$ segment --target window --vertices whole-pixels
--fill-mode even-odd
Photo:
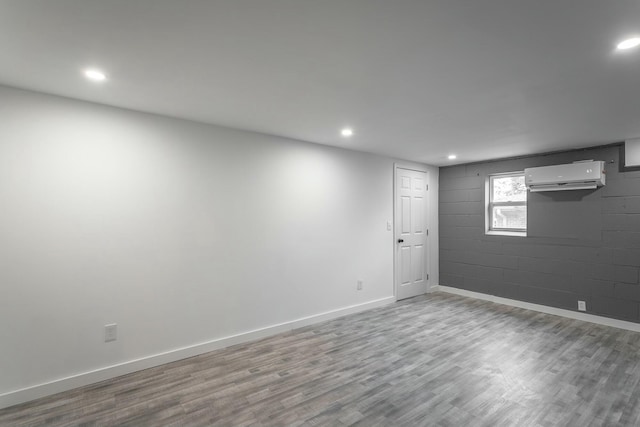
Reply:
[[[527,223],[527,193],[525,182],[524,173],[520,172],[513,173],[489,175],[488,190],[487,234],[497,234],[526,235]]]

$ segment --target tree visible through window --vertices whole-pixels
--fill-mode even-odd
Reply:
[[[490,198],[488,206],[489,226],[489,231],[513,231],[522,232],[526,231],[527,225],[527,192],[523,173],[510,173],[490,176],[489,187],[489,192]]]

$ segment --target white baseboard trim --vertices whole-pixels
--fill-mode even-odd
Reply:
[[[500,304],[527,309],[544,313],[583,321],[617,328],[636,332],[640,332],[640,324],[632,322],[608,318],[591,314],[579,312],[536,304],[517,300],[490,295],[442,285],[433,287],[433,291],[440,291],[463,296],[484,300]]]
[[[26,402],[43,397],[106,380],[141,370],[180,360],[234,345],[259,339],[295,329],[382,306],[396,302],[395,297],[391,296],[322,313],[234,335],[168,351],[161,353],[86,372],[25,388],[0,394],[0,409]]]

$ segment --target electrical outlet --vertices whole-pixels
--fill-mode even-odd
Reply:
[[[391,221],[387,221],[386,225],[387,227],[387,231],[391,231],[392,229],[392,223]]]
[[[358,280],[357,283],[357,290],[362,290],[363,288],[363,282],[362,280]]]
[[[578,310],[581,311],[586,311],[586,302],[584,301],[580,301],[579,299],[578,304]]]
[[[104,340],[105,342],[109,342],[116,341],[117,339],[117,324],[107,324],[109,325],[105,325],[104,330],[105,334],[104,335]]]

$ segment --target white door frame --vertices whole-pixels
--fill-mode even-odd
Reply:
[[[397,302],[398,298],[398,289],[399,285],[398,274],[398,246],[397,241],[398,237],[396,234],[398,217],[397,188],[397,173],[398,169],[405,169],[425,173],[427,177],[427,184],[430,185],[431,179],[431,173],[427,168],[418,166],[410,163],[394,163],[393,176],[393,238],[392,242],[393,246],[393,259],[394,295]],[[431,247],[430,241],[432,233],[429,231],[427,235],[425,258],[424,260],[428,277],[426,281],[427,285],[427,292],[429,292],[432,274],[431,273],[430,257]],[[424,215],[427,230],[430,230],[430,211],[431,207],[429,202],[429,198],[427,195],[427,203],[425,203],[425,210]],[[433,191],[430,187],[428,191]]]

